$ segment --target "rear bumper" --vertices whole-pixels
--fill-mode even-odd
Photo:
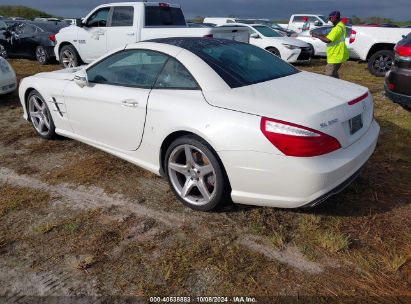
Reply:
[[[296,208],[308,205],[316,205],[331,196],[339,192],[352,182],[373,153],[377,143],[380,128],[376,121],[373,121],[367,132],[357,142],[346,148],[321,156],[309,158],[300,158],[249,151],[244,152],[236,151],[228,151],[218,152],[223,162],[232,188],[231,196],[235,203],[284,208]]]
[[[385,84],[385,94],[388,98],[394,102],[406,107],[411,108],[411,96],[409,96],[393,92],[388,89],[387,84]]]

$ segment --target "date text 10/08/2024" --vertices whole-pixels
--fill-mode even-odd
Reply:
[[[150,297],[149,300],[150,303],[257,303],[256,298],[252,297],[234,296],[236,297],[212,297],[204,296],[206,297],[198,296],[193,297]]]

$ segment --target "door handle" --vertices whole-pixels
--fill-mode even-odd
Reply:
[[[125,35],[130,36],[134,36],[136,34],[134,33],[128,33]]]
[[[121,102],[122,106],[129,107],[136,107],[140,104],[135,100],[125,100]]]

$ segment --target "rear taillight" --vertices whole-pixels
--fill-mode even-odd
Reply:
[[[213,34],[207,34],[209,35],[205,35],[202,37],[209,38],[213,38]]]
[[[348,102],[349,105],[353,105],[365,99],[369,96],[369,93],[368,92],[355,99]]]
[[[337,139],[324,133],[312,129],[287,122],[264,117],[262,117],[260,127],[262,132],[269,141],[278,149],[287,156],[302,157],[312,157],[326,154],[341,148],[341,146]]]
[[[50,35],[49,36],[49,40],[53,42],[56,42],[56,38],[54,34]]]
[[[159,3],[159,7],[163,8],[167,8],[171,6],[167,3]]]
[[[350,44],[354,42],[356,38],[356,33],[358,33],[354,30],[352,30],[351,33],[349,40],[349,42]]]
[[[396,46],[394,50],[399,56],[406,57],[411,57],[411,46]]]

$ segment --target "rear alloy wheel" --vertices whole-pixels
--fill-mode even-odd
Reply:
[[[81,62],[81,60],[74,46],[70,45],[66,45],[61,48],[60,55],[60,61],[64,68],[73,68],[79,66]]]
[[[39,64],[43,65],[47,64],[49,60],[48,55],[44,47],[42,46],[38,46],[36,49],[36,58]]]
[[[215,208],[224,199],[227,192],[228,185],[222,167],[211,148],[204,141],[200,140],[193,136],[184,136],[174,141],[167,150],[165,159],[166,171],[168,179],[173,191],[182,203],[195,210],[202,211],[209,211]]]
[[[389,50],[382,50],[377,52],[369,58],[368,66],[370,73],[376,76],[381,77],[385,76],[385,74],[389,71],[390,71],[394,61],[394,52]]]
[[[32,91],[28,97],[28,110],[30,119],[34,128],[38,134],[40,136],[45,139],[51,139],[55,137],[55,126],[51,115],[46,103],[41,95],[36,91]]]
[[[269,47],[271,48],[267,48],[267,51],[271,52],[271,53],[280,58],[281,58],[281,54],[280,54],[279,50],[273,47]]]
[[[6,59],[8,58],[6,49],[5,49],[3,45],[0,44],[0,57],[2,57]]]

